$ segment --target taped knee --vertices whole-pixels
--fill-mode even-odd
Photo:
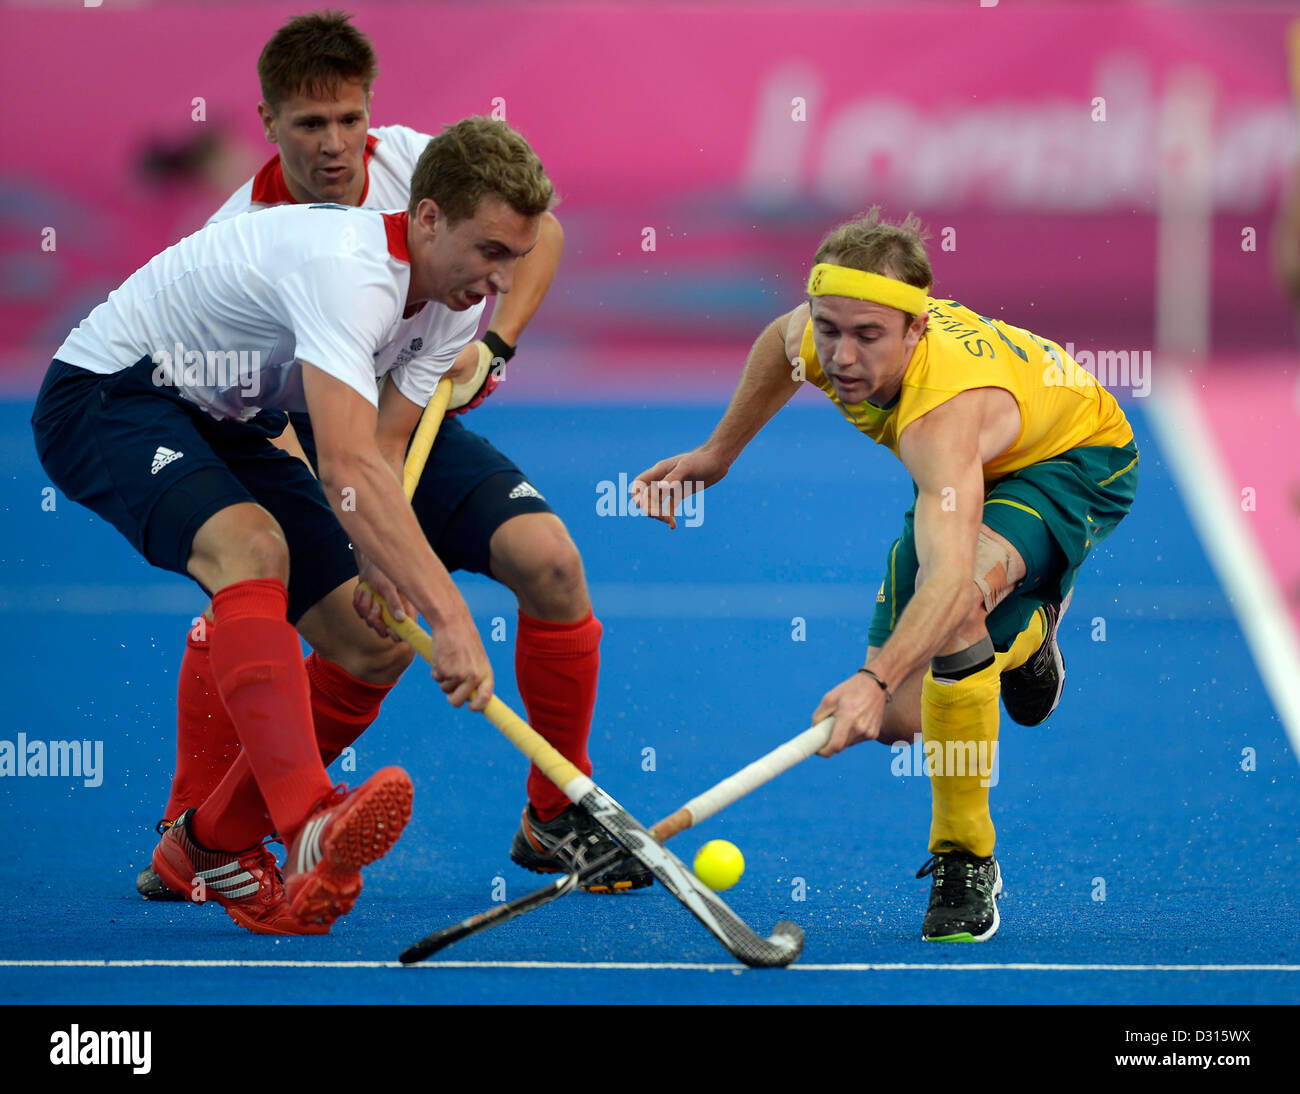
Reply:
[[[1013,568],[1013,558],[1011,550],[1005,541],[998,537],[991,536],[986,529],[981,528],[977,542],[974,580],[983,597],[985,613],[990,614],[1010,593],[1016,584],[1009,579]]]

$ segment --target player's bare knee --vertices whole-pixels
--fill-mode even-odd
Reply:
[[[273,520],[268,525],[245,535],[238,544],[232,546],[230,554],[231,565],[243,573],[240,579],[277,579],[287,583],[289,572],[289,551],[283,533]]]
[[[551,538],[538,545],[528,571],[526,584],[533,599],[560,605],[570,602],[586,585],[581,557],[575,545],[566,535],[562,538],[557,537]]]
[[[892,697],[885,708],[878,740],[881,744],[888,745],[903,742],[909,743],[921,731],[920,690],[924,672],[924,668],[899,681],[889,681]],[[865,662],[869,668],[881,652],[881,646],[869,645]]]
[[[349,648],[344,658],[349,664],[338,663],[350,674],[366,683],[376,685],[394,684],[412,662],[415,654],[407,644],[386,640],[369,631],[371,638],[364,643]]]
[[[247,505],[224,510],[206,522],[195,537],[188,568],[205,586],[214,591],[243,580],[273,579],[288,583],[290,560],[288,546],[280,526],[266,511],[257,506]]]
[[[920,682],[924,674],[918,673],[906,681],[903,686],[894,690],[893,696],[884,713],[879,739],[882,744],[909,743],[921,732]]]
[[[332,633],[311,644],[317,654],[357,679],[369,684],[384,685],[395,683],[410,664],[414,655],[408,645],[383,638],[373,632],[358,618],[359,629],[347,628],[347,634]]]
[[[921,731],[919,710],[914,717],[904,717],[897,713],[887,712],[882,722],[880,734],[877,739],[880,744],[887,746],[891,746],[895,744],[910,744]]]
[[[581,555],[561,523],[554,519],[530,522],[527,536],[516,534],[524,528],[512,529],[513,534],[503,542],[504,551],[494,558],[494,570],[519,598],[521,607],[527,614],[546,619],[568,619],[580,617],[590,609]]]
[[[395,682],[415,656],[407,645],[378,635],[356,612],[353,602],[357,581],[352,579],[338,586],[316,602],[297,621],[297,630],[321,657],[363,682],[384,685]]]

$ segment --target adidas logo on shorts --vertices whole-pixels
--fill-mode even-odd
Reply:
[[[182,457],[184,453],[172,450],[164,446],[159,446],[156,451],[153,457],[151,471],[151,475],[155,475],[163,468],[172,462]]]
[[[529,483],[525,481],[521,483],[512,489],[507,497],[511,500],[515,500],[528,497],[545,501],[544,497]]]

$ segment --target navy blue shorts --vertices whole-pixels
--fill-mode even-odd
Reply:
[[[554,511],[509,458],[494,447],[487,439],[465,428],[458,417],[445,418],[411,503],[428,541],[448,571],[463,570],[491,576],[489,543],[496,529],[513,517],[527,513],[549,513]],[[316,467],[316,450],[309,417],[297,413],[288,415],[306,455]]]
[[[270,513],[284,533],[290,555],[288,620],[292,623],[334,589],[357,575],[348,536],[336,519],[316,479],[300,460],[277,449],[268,439],[284,431],[285,414],[267,411],[248,422],[218,421],[170,388],[153,383],[154,362],[147,356],[126,370],[103,376],[54,360],[45,378],[32,417],[37,453],[46,472],[59,491],[112,523],[152,565],[185,575],[194,535],[211,516],[231,505],[255,501]]]

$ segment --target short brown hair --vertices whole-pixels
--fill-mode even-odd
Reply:
[[[473,217],[483,196],[496,195],[523,217],[539,216],[552,206],[556,193],[539,159],[522,136],[504,122],[475,115],[447,127],[427,145],[414,168],[408,210],[413,217],[421,200],[432,198],[451,224]]]
[[[319,99],[335,97],[341,85],[349,81],[360,81],[367,93],[377,74],[377,62],[374,50],[367,36],[350,24],[351,15],[340,11],[327,10],[294,17],[278,30],[263,48],[258,61],[258,73],[264,101],[274,110],[287,100],[300,93]]]
[[[898,225],[882,221],[880,206],[873,206],[868,212],[851,221],[839,225],[827,235],[816,252],[814,264],[835,260],[834,264],[892,277],[927,291],[933,286],[933,275],[924,247],[925,231],[919,217],[911,213]]]

